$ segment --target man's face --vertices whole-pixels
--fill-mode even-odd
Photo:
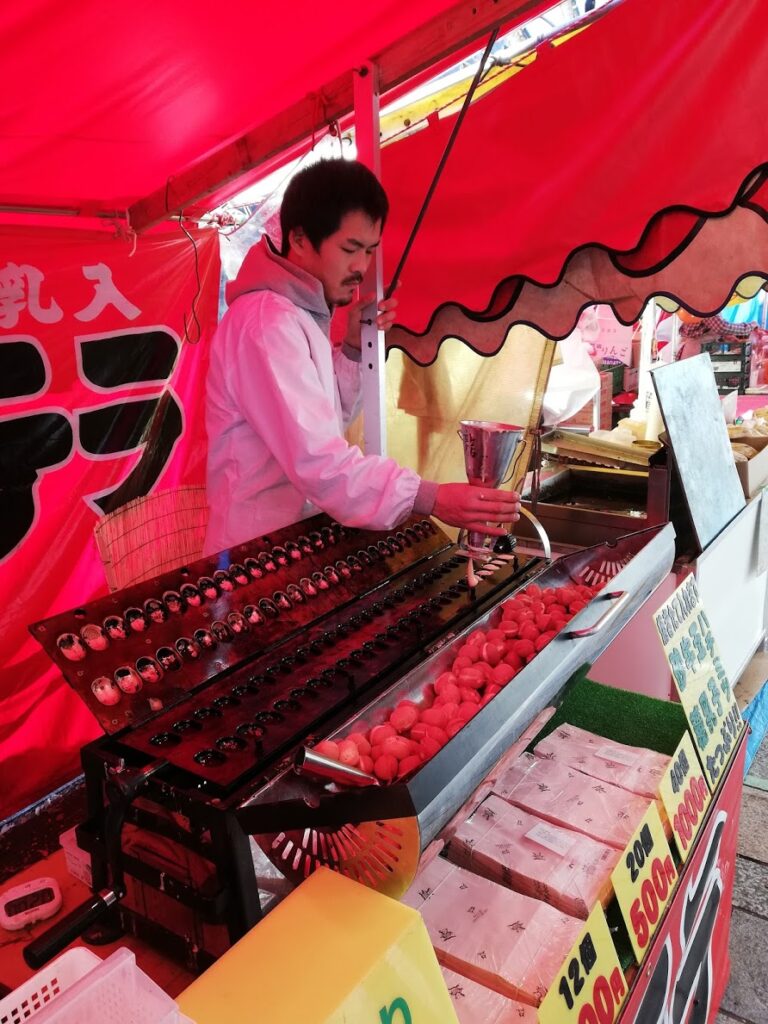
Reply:
[[[302,232],[291,232],[290,259],[318,279],[322,284],[326,300],[330,306],[348,305],[353,301],[381,237],[381,221],[372,221],[363,211],[355,211],[345,215],[342,219],[338,230],[323,241],[317,252]]]

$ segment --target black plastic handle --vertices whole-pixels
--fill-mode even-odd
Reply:
[[[24,959],[29,967],[36,970],[40,968],[78,937],[116,902],[117,894],[111,890],[102,890],[75,908],[68,914],[27,946],[23,950]]]

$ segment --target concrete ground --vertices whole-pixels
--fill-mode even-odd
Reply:
[[[730,944],[731,976],[716,1024],[768,1024],[768,735],[766,735],[750,767],[745,781],[741,812],[740,831],[734,893],[732,927]],[[736,688],[737,699],[742,709],[754,698],[768,678],[768,653],[761,651],[755,657]]]

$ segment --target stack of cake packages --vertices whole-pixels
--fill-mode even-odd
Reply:
[[[461,1024],[501,1024],[505,1021],[536,1020],[536,1009],[559,971],[588,914],[597,901],[605,907],[614,894],[609,876],[653,798],[670,758],[652,751],[623,745],[570,725],[563,725],[535,745],[535,755],[523,753],[519,742],[493,773],[491,787],[482,786],[475,805],[447,830],[448,844],[439,856],[426,857],[404,900],[421,912],[452,992]]]

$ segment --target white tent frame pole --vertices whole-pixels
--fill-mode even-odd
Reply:
[[[362,293],[376,293],[377,302],[364,312],[373,322],[363,323],[361,334],[361,365],[364,450],[366,454],[386,455],[387,443],[385,364],[386,357],[384,333],[376,327],[376,307],[383,294],[383,256],[381,244],[376,251],[361,289]],[[369,61],[353,72],[354,90],[355,139],[358,159],[381,178],[379,103],[379,79],[377,66]]]
[[[650,370],[653,364],[653,344],[655,336],[657,317],[657,305],[655,297],[651,297],[646,304],[641,315],[641,339],[639,365],[639,375],[638,398],[635,404],[640,411],[644,420],[647,416],[649,408],[654,392],[650,374]]]

